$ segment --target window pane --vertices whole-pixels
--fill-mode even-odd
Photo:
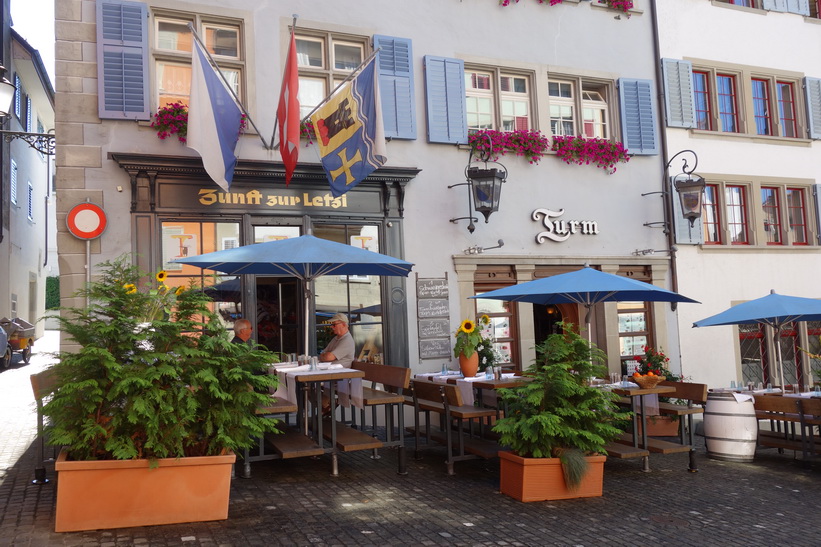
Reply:
[[[167,104],[177,102],[187,105],[189,101],[191,82],[191,66],[161,61],[157,61],[157,77],[159,96],[159,105],[163,106]]]
[[[225,56],[235,58],[239,58],[239,34],[238,29],[205,26],[205,40],[208,51],[214,55]]]
[[[777,188],[761,187],[761,194],[762,206],[764,217],[764,227],[767,244],[781,244],[781,234],[780,211]]]
[[[794,102],[793,87],[791,83],[779,82],[777,84],[779,107],[779,115],[782,131],[782,136],[789,137],[797,137],[796,118],[794,106]]]
[[[735,186],[728,186],[725,190],[726,207],[728,228],[730,233],[730,240],[732,244],[744,244],[748,243],[748,237],[746,213],[746,205],[743,187]]]
[[[808,243],[807,236],[806,216],[804,202],[804,189],[789,188],[787,191],[787,201],[789,225],[791,236],[792,244],[797,245],[804,245]]]
[[[324,66],[323,59],[323,53],[322,42],[314,40],[308,40],[296,37],[297,57],[298,66],[322,68]]]
[[[363,59],[361,46],[348,44],[334,44],[334,65],[335,69],[340,70],[352,71],[360,65]]]
[[[315,78],[299,77],[299,86],[298,97],[300,105],[300,116],[303,117],[310,113],[313,108],[321,102],[326,96],[325,80],[320,78]]]
[[[721,130],[725,132],[738,132],[736,105],[736,98],[735,79],[733,76],[721,75],[717,75],[718,100],[719,114],[721,125]]]
[[[697,128],[704,130],[712,130],[710,102],[710,97],[708,85],[708,77],[707,73],[694,71],[693,76],[694,92]]]
[[[766,81],[753,79],[752,84],[753,101],[756,126],[756,133],[760,135],[771,135],[771,126],[769,104],[768,87]]]
[[[717,185],[707,185],[704,192],[703,211],[702,216],[703,220],[704,236],[705,244],[721,244],[720,220],[719,215],[718,190]]]
[[[157,25],[157,47],[160,49],[185,52],[192,52],[192,43],[193,37],[187,26],[187,22],[183,22],[162,20],[158,20]]]

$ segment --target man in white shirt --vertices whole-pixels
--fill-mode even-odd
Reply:
[[[337,313],[331,319],[330,326],[333,331],[335,336],[326,347],[319,356],[320,361],[325,362],[337,362],[342,364],[346,368],[350,368],[355,354],[355,346],[354,341],[349,331],[348,320],[347,316],[341,313]]]

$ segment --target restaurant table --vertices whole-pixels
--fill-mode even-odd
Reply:
[[[619,395],[633,398],[638,397],[640,402],[642,431],[641,436],[641,445],[638,441],[637,429],[638,419],[634,411],[632,419],[633,429],[633,444],[634,448],[648,449],[646,420],[645,405],[645,396],[653,394],[658,394],[671,393],[676,391],[674,387],[666,386],[657,386],[653,388],[627,387],[616,387],[612,388],[613,392]],[[642,456],[643,462],[643,472],[650,472],[649,456]]]
[[[293,371],[285,370],[287,377],[295,381],[296,392],[302,394],[296,398],[298,422],[302,428],[304,435],[309,433],[309,420],[312,426],[312,436],[320,446],[324,446],[322,412],[322,393],[321,384],[328,381],[330,386],[328,394],[331,406],[331,440],[330,447],[325,447],[325,452],[331,454],[332,462],[332,476],[338,475],[337,423],[335,417],[337,403],[336,398],[336,381],[353,378],[363,378],[365,373],[359,370],[347,368],[331,368],[324,370],[297,370]],[[309,405],[309,398],[312,386],[315,397],[314,405]]]

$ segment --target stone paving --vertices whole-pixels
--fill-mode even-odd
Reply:
[[[396,451],[386,450],[378,460],[371,459],[369,451],[339,455],[339,477],[330,477],[330,457],[253,463],[251,479],[233,479],[229,516],[226,521],[59,534],[53,532],[55,479],[52,463],[46,464],[50,484],[32,485],[35,463],[35,413],[28,376],[46,366],[45,342],[36,343],[33,363],[24,367],[17,356],[13,367],[0,373],[0,545],[74,545],[91,546],[146,545],[222,546],[465,545],[592,546],[679,545],[692,546],[738,544],[757,546],[821,544],[814,531],[821,508],[821,461],[801,462],[791,453],[781,455],[772,449],[760,449],[753,463],[728,463],[707,459],[701,446],[698,455],[699,473],[687,473],[687,454],[650,456],[652,472],[643,474],[639,460],[606,462],[603,498],[522,504],[499,493],[498,460],[457,462],[455,476],[446,475],[442,450],[430,449],[414,461],[411,440],[406,477],[397,475]]]

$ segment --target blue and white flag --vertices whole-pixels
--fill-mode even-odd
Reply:
[[[372,59],[355,78],[335,92],[333,96],[311,116],[318,142],[322,164],[330,183],[332,196],[339,197],[355,186],[387,161],[380,100],[374,59]]]
[[[194,39],[194,49],[192,63],[192,77],[188,119],[187,146],[200,153],[206,173],[225,191],[229,191],[236,163],[235,149],[239,138],[242,121],[242,112],[230,92],[208,60],[198,41]]]

